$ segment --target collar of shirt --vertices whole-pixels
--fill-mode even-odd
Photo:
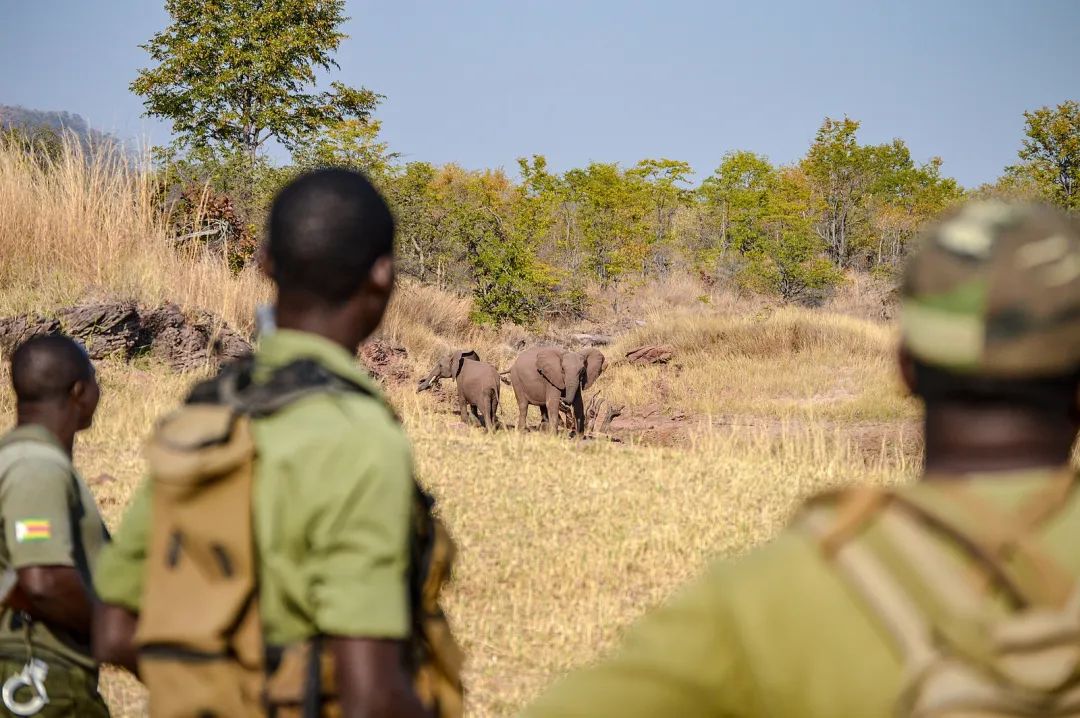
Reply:
[[[300,359],[312,359],[333,373],[360,384],[374,396],[383,402],[382,393],[374,380],[359,364],[355,356],[339,345],[321,336],[296,330],[279,329],[261,338],[256,354],[256,362],[258,369],[271,370],[285,366]]]
[[[0,442],[0,444],[9,444],[17,441],[28,440],[36,441],[47,444],[58,449],[66,455],[66,450],[52,432],[43,426],[36,424],[24,424],[14,427]]]

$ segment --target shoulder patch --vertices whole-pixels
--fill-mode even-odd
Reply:
[[[51,521],[47,519],[33,518],[35,519],[24,519],[15,523],[15,538],[18,543],[23,543],[47,540],[51,538]]]

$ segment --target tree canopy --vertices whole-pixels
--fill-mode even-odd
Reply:
[[[210,146],[243,153],[252,159],[268,140],[275,140],[292,149],[312,134],[343,120],[366,120],[380,99],[373,91],[333,82],[328,90],[316,91],[316,72],[337,68],[332,55],[346,36],[339,29],[344,20],[344,0],[276,0],[272,4],[259,0],[166,0],[165,7],[172,22],[143,46],[157,65],[140,70],[130,89],[143,98],[147,114],[170,120],[175,134],[185,146],[198,148]]]

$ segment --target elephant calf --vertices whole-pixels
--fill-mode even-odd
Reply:
[[[603,370],[605,359],[600,351],[592,349],[583,354],[552,348],[538,348],[523,352],[515,361],[510,371],[510,378],[516,397],[519,411],[518,428],[523,431],[526,426],[528,406],[538,405],[548,430],[555,431],[559,420],[560,404],[565,401],[572,408],[576,432],[579,437],[584,435],[585,423],[585,412],[581,392],[591,387]]]
[[[496,429],[500,389],[500,376],[498,370],[490,364],[481,361],[477,353],[471,350],[456,352],[445,357],[418,383],[417,393],[428,389],[438,380],[444,378],[455,378],[457,386],[457,401],[462,421],[468,424],[470,410],[486,430]]]

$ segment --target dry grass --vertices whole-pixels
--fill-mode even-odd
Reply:
[[[0,149],[0,304],[0,316],[29,311],[47,311],[102,292],[154,304],[169,300],[186,307],[212,309],[235,327],[249,327],[254,304],[268,296],[268,285],[251,270],[234,277],[223,263],[210,256],[181,256],[174,252],[166,232],[165,217],[155,209],[154,194],[157,188],[149,176],[113,147],[87,157],[77,143],[67,143],[62,157],[54,165],[40,166],[19,152]]]
[[[460,567],[447,606],[469,653],[470,715],[508,716],[562,671],[592,659],[612,643],[622,628],[692,575],[712,556],[738,553],[773,536],[802,495],[846,481],[896,482],[913,475],[913,458],[902,439],[916,410],[896,392],[891,379],[893,333],[888,327],[834,313],[787,309],[703,288],[685,277],[633,294],[599,313],[593,322],[607,327],[630,317],[647,322],[620,338],[611,355],[639,343],[670,343],[678,352],[673,366],[644,368],[616,365],[600,379],[597,389],[621,402],[692,412],[703,419],[674,446],[567,441],[537,434],[501,433],[489,436],[458,426],[445,401],[403,385],[390,391],[414,442],[420,475],[433,489],[461,549]],[[47,312],[90,293],[123,294],[151,303],[167,299],[216,311],[237,327],[248,326],[252,306],[269,292],[254,272],[233,276],[212,257],[177,256],[168,245],[163,219],[155,214],[146,177],[114,157],[87,161],[71,149],[60,165],[47,173],[0,151],[0,316],[19,311]],[[104,396],[97,423],[78,443],[75,461],[89,479],[107,472],[113,479],[92,483],[108,523],[115,525],[143,470],[138,450],[155,419],[177,401],[194,377],[171,375],[159,367],[104,362],[100,367]],[[411,367],[419,371],[446,349],[469,346],[500,366],[507,366],[522,329],[480,330],[468,323],[469,302],[422,286],[402,286],[383,328],[383,335],[409,348]],[[132,680],[109,673],[103,687],[118,717],[145,715],[144,697]],[[10,423],[12,407],[5,367],[0,370],[0,425]],[[855,431],[871,420],[880,428],[870,447]],[[512,419],[512,392],[503,393],[504,419]],[[548,337],[564,336],[571,326],[546,327]]]

